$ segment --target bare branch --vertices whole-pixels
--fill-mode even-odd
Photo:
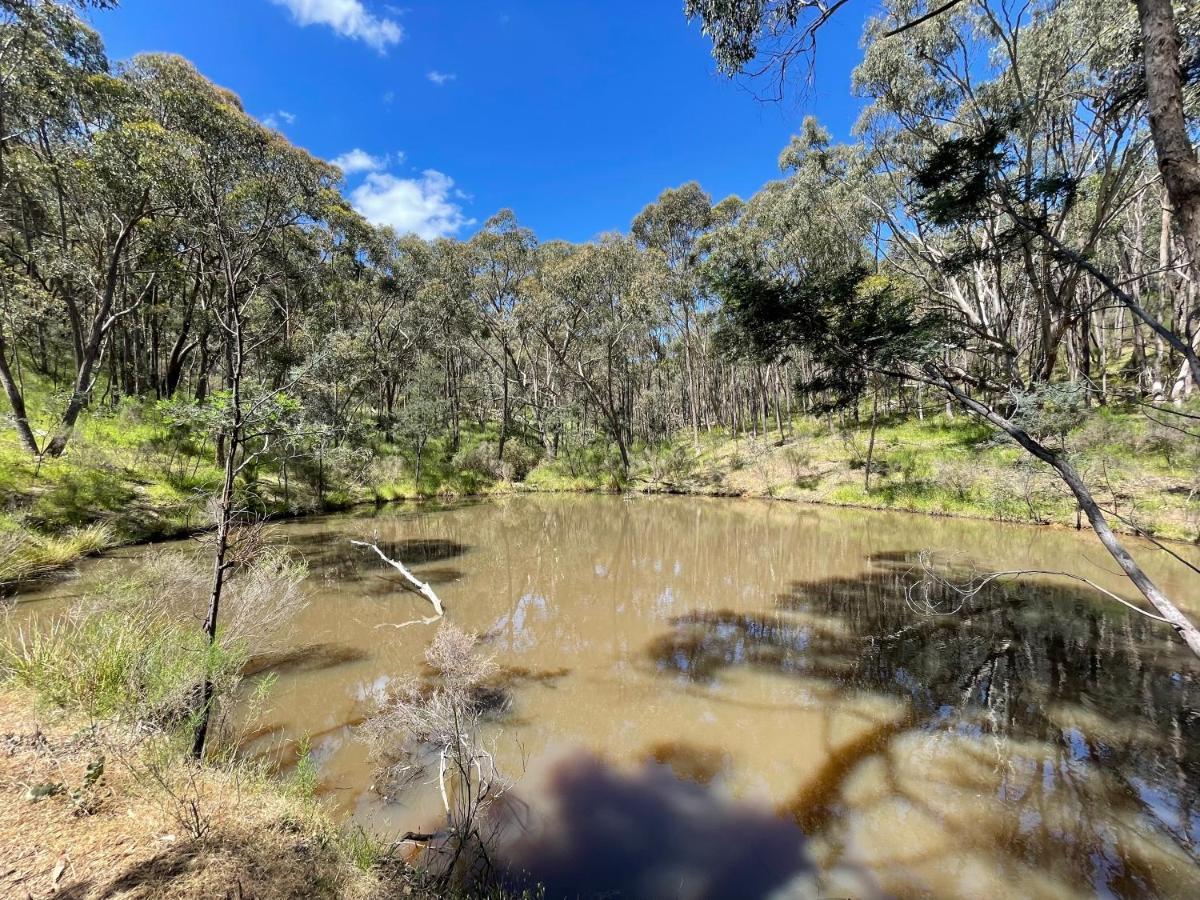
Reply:
[[[369,548],[375,552],[383,561],[396,570],[430,602],[437,615],[423,622],[427,624],[443,617],[445,613],[442,602],[430,585],[421,581],[402,563],[391,559],[384,554],[377,544],[363,541],[351,540],[352,545]]]
[[[949,0],[946,3],[900,26],[885,33],[883,37],[887,38],[895,36],[905,32],[950,10],[963,1],[961,0]]]
[[[906,589],[906,597],[910,606],[919,612],[941,615],[948,615],[958,612],[966,601],[976,596],[990,584],[1001,579],[1022,577],[1032,575],[1063,577],[1083,583],[1100,593],[1141,615],[1156,621],[1172,624],[1171,620],[1147,611],[1083,576],[1060,570],[1023,569],[992,572],[977,578],[973,577],[964,582],[956,583],[938,572],[933,563],[932,552],[923,549],[918,556],[923,575],[920,581]],[[948,611],[933,609],[926,599],[923,606],[915,602],[914,594],[919,589],[923,589],[927,595],[930,586],[943,588],[959,596],[961,600],[955,609]]]

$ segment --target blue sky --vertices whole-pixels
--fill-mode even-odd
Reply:
[[[875,4],[851,3],[823,30],[813,84],[782,103],[761,103],[746,85],[717,75],[707,39],[682,14],[682,0],[442,0],[203,0],[123,0],[117,10],[92,15],[114,61],[145,51],[169,51],[188,57],[210,79],[240,94],[247,109],[320,157],[351,162],[345,192],[367,217],[419,233],[467,236],[492,213],[507,206],[542,239],[586,240],[609,229],[627,229],[631,218],[664,188],[695,179],[718,200],[732,192],[746,197],[777,173],[776,157],[807,112],[815,114],[840,137],[847,136],[859,106],[848,90],[864,16]]]

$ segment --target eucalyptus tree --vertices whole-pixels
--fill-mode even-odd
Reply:
[[[1051,177],[1071,177],[1089,166],[1109,183],[1092,194],[1091,222],[1078,215],[1072,225],[1077,231],[1075,253],[1032,254],[1031,264],[1055,258],[1059,273],[1030,280],[1025,290],[1041,293],[1036,336],[1039,358],[1030,365],[1032,377],[1050,377],[1063,339],[1089,347],[1090,309],[1071,304],[1072,286],[1079,279],[1080,261],[1096,249],[1086,230],[1103,231],[1130,195],[1128,176],[1144,151],[1143,121],[1153,142],[1164,187],[1188,252],[1183,264],[1195,266],[1200,252],[1200,164],[1188,128],[1194,113],[1185,88],[1200,64],[1200,16],[1192,4],[1177,5],[1170,0],[1137,0],[1136,4],[1047,0],[1015,7],[995,0],[896,1],[868,29],[868,57],[858,76],[879,85],[880,66],[893,68],[889,81],[916,103],[900,120],[925,143],[938,140],[941,126],[964,126],[963,112],[985,117],[1000,114],[1013,123],[1014,140],[1009,146],[1033,180],[1032,169],[1064,168]],[[684,8],[712,40],[717,65],[726,75],[775,73],[782,93],[789,65],[813,52],[818,32],[846,0],[688,0]],[[1023,340],[1003,336],[995,326],[1008,313],[996,299],[995,275],[981,258],[967,276],[949,283],[947,301],[972,310],[979,328],[989,333],[1003,359],[1004,377],[1019,382],[1015,357]],[[1077,156],[1060,167],[1044,137],[1065,138]],[[930,71],[939,75],[938,91],[920,90],[908,77],[929,81]],[[1195,338],[1180,334],[1176,351],[1195,357]],[[950,114],[946,102],[964,96],[969,102]],[[977,83],[999,70],[1004,72],[982,91]],[[909,249],[938,254],[938,250],[913,244]],[[1049,237],[1061,238],[1049,222]],[[903,193],[903,172],[895,189]],[[1102,164],[1088,154],[1107,157]]]
[[[656,330],[664,322],[669,291],[665,286],[666,262],[660,252],[640,250],[632,239],[608,234],[596,242],[567,249],[547,259],[539,283],[542,306],[538,324],[546,345],[564,373],[581,389],[598,414],[608,436],[617,447],[623,472],[628,474],[633,433],[631,415],[638,368],[647,356]]]
[[[701,281],[698,276],[699,240],[714,226],[716,219],[711,198],[696,182],[690,182],[678,188],[665,190],[633,220],[631,231],[634,238],[642,246],[659,251],[665,259],[670,275],[670,310],[678,320],[682,341],[687,388],[686,402],[695,444],[699,446],[700,414],[700,398],[694,337],[697,309],[701,303]]]
[[[255,378],[251,366],[279,336],[270,294],[290,272],[284,258],[290,238],[329,218],[332,211],[344,206],[334,189],[341,175],[336,168],[309,155],[248,116],[235,96],[207,82],[188,62],[173,56],[140,56],[133,65],[132,76],[173,111],[174,131],[182,144],[174,176],[167,186],[185,217],[183,227],[188,244],[199,247],[212,288],[207,300],[221,346],[226,388],[218,400],[222,410],[223,476],[214,514],[213,577],[204,629],[210,643],[216,640],[223,587],[235,565],[229,557],[230,536],[239,516],[235,491],[237,475],[256,458],[256,430],[272,417],[278,401],[289,385],[273,386]],[[213,686],[207,678],[199,699],[193,754],[200,757],[206,740]]]
[[[417,358],[436,351],[439,316],[436,306],[436,293],[427,290],[431,280],[432,253],[428,245],[416,237],[398,238],[388,230],[382,234],[383,253],[374,266],[375,278],[360,287],[355,300],[359,327],[364,329],[371,357],[368,373],[378,386],[377,395],[381,402],[386,438],[392,440],[397,402]]]
[[[1074,327],[1086,328],[1089,310],[1080,306],[1081,285],[1089,274],[1079,258],[1091,256],[1139,185],[1148,144],[1137,130],[1136,115],[1107,103],[1106,71],[1096,64],[1112,52],[1121,30],[1094,29],[1095,4],[1063,1],[1027,20],[1008,19],[986,2],[969,2],[899,37],[872,40],[854,78],[857,90],[872,100],[858,125],[899,202],[879,205],[888,223],[893,258],[917,275],[939,302],[965,318],[980,340],[976,378],[1019,389],[1027,382],[1054,378],[1065,338]],[[1011,189],[979,220],[952,226],[930,206],[914,176],[931,159],[963,145],[953,142],[993,135],[990,162]],[[1107,2],[1106,20],[1120,21],[1125,11],[1119,3]],[[894,11],[869,26],[876,35],[900,15]],[[991,69],[980,67],[980,59],[991,59]]]
[[[458,451],[464,407],[470,405],[482,411],[482,401],[477,397],[478,375],[478,361],[471,353],[481,343],[480,323],[473,296],[475,255],[467,243],[447,238],[441,238],[426,246],[423,258],[419,302],[429,316],[430,335],[444,357],[446,370],[446,392],[449,409],[451,449]]]
[[[404,395],[395,427],[397,434],[412,452],[414,485],[419,492],[426,446],[431,437],[443,431],[446,425],[449,405],[444,396],[444,368],[441,360],[431,353],[420,354],[407,371],[403,384]]]
[[[162,251],[164,241],[146,233],[158,229],[153,220],[171,210],[153,195],[156,182],[171,170],[175,151],[172,135],[154,122],[141,98],[120,79],[111,75],[99,38],[68,5],[48,2],[5,2],[0,9],[0,135],[0,229],[0,259],[8,276],[3,296],[10,324],[18,307],[30,302],[60,311],[67,325],[73,360],[72,390],[44,452],[55,457],[63,452],[98,377],[98,366],[114,326],[144,301],[154,283],[152,256]],[[10,362],[4,325],[0,323],[0,372],[23,446],[32,453],[39,451]]]
[[[520,225],[511,210],[503,210],[487,220],[482,229],[468,242],[472,278],[468,330],[477,348],[495,367],[499,381],[500,432],[498,442],[498,458],[502,457],[505,444],[509,436],[513,408],[512,385],[520,383],[522,364],[518,356],[517,311],[526,298],[535,258],[536,238],[531,230]]]

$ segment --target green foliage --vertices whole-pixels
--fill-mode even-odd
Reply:
[[[1082,425],[1087,418],[1089,389],[1085,385],[1074,383],[1036,385],[1032,390],[1018,393],[1015,397],[1015,407],[1009,417],[1016,425],[1040,440],[1054,442],[1062,449],[1067,449],[1068,435]],[[1007,437],[997,436],[1002,440]]]
[[[160,601],[114,600],[98,608],[80,607],[47,623],[38,623],[7,631],[0,641],[0,673],[35,692],[40,699],[53,706],[79,712],[96,721],[116,720],[129,725],[146,725],[170,729],[189,727],[197,689],[206,669],[225,692],[236,680],[245,654],[217,643],[210,646],[198,629],[166,611]]]
[[[748,261],[740,259],[727,268],[710,270],[711,283],[721,296],[732,327],[725,340],[735,345],[744,345],[766,361],[803,349],[813,361],[814,374],[801,386],[821,398],[819,406],[835,408],[856,404],[866,391],[870,376],[924,366],[951,338],[948,320],[938,311],[920,311],[913,292],[901,281],[869,273],[863,266],[813,272],[796,282],[765,273]]]
[[[287,788],[291,794],[307,804],[315,801],[320,782],[319,768],[312,755],[311,741],[307,733],[299,742],[297,748],[297,762],[287,781]]]
[[[540,456],[537,452],[519,441],[511,439],[505,442],[504,455],[500,455],[498,442],[487,440],[461,450],[453,457],[453,466],[458,471],[474,477],[481,483],[492,481],[523,481],[537,463]]]

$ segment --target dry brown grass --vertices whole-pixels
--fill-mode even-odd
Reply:
[[[35,802],[25,797],[29,786],[42,783],[82,784],[87,766],[99,754],[93,740],[65,719],[34,713],[29,697],[0,691],[0,897],[31,898],[57,897],[220,898],[365,897],[403,892],[395,879],[385,893],[380,877],[361,873],[339,852],[333,830],[317,811],[262,783],[240,778],[230,771],[202,770],[195,775],[196,787],[202,794],[209,827],[202,841],[189,838],[161,794],[136,782],[129,769],[111,760],[85,811],[64,792]]]

